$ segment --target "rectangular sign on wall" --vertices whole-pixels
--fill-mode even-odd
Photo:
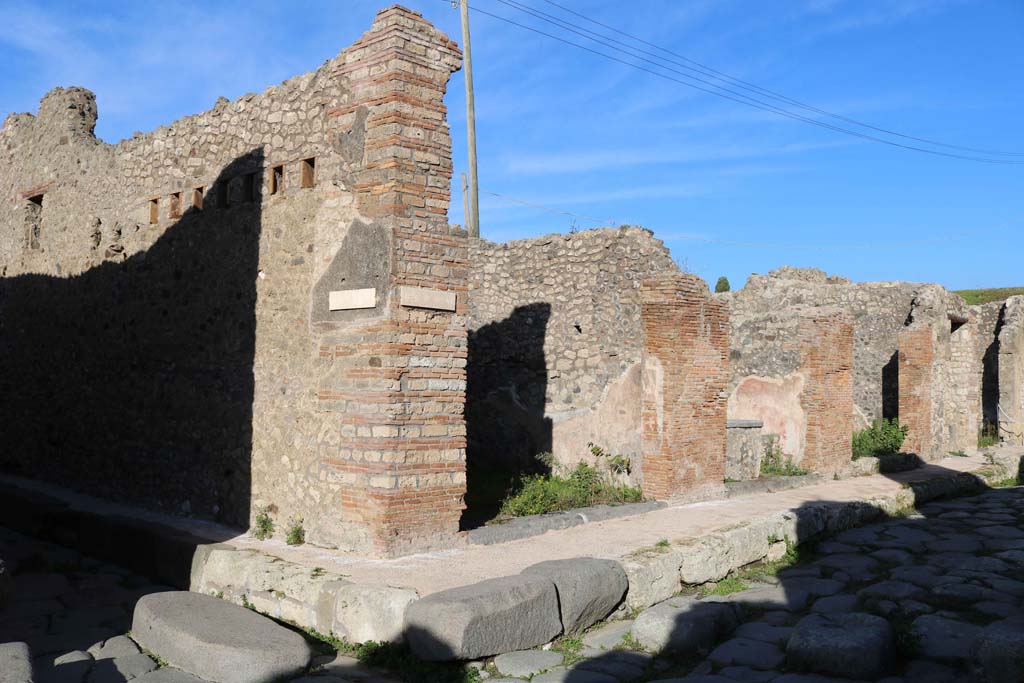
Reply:
[[[367,309],[376,307],[376,291],[373,287],[366,289],[355,289],[329,292],[329,310],[333,311],[340,310]]]
[[[400,286],[400,305],[408,307],[423,308],[447,311],[456,311],[456,292],[409,286]]]

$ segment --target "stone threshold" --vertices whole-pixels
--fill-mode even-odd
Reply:
[[[0,511],[8,527],[74,547],[145,574],[164,583],[249,604],[268,615],[355,641],[397,639],[403,634],[405,608],[416,599],[449,589],[516,574],[542,560],[568,560],[587,556],[619,561],[627,576],[629,589],[616,614],[624,616],[676,595],[687,585],[719,580],[740,567],[777,556],[787,543],[798,545],[914,507],[927,500],[971,493],[1019,474],[1024,448],[1005,449],[991,456],[953,457],[906,472],[824,482],[799,488],[732,499],[665,506],[639,514],[580,525],[494,545],[477,545],[381,561],[310,546],[288,546],[278,540],[262,541],[208,522],[141,511],[11,477],[0,477]]]

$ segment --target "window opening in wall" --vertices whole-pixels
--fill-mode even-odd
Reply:
[[[950,332],[951,334],[955,333],[969,321],[965,318],[950,316]]]
[[[243,201],[249,202],[256,201],[256,174],[254,173],[244,174],[242,181],[242,191]]]
[[[271,178],[270,193],[272,195],[282,192],[284,188],[284,166],[275,166],[272,170]]]
[[[301,161],[301,188],[310,188],[314,187],[315,181],[315,158],[309,158]]]
[[[192,207],[198,210],[202,210],[203,206],[204,192],[205,188],[203,186],[194,188],[192,195]]]
[[[159,199],[151,199],[149,203],[149,220],[150,224],[157,224],[159,221]]]
[[[181,214],[181,192],[177,192],[170,195],[170,201],[169,214],[170,218],[180,218]]]
[[[37,250],[40,249],[40,243],[42,216],[43,195],[36,195],[28,199],[25,212],[26,226],[26,244],[29,249]]]

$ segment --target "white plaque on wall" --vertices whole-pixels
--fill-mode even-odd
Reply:
[[[367,309],[376,307],[376,291],[373,287],[366,289],[358,289],[335,291],[329,292],[329,310],[333,311],[342,310]]]
[[[423,308],[447,311],[456,311],[456,292],[409,286],[400,286],[400,305],[408,307]]]

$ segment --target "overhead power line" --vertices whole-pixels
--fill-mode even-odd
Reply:
[[[743,89],[825,116],[890,135],[946,148],[991,155],[1008,156],[1024,156],[1024,152],[1012,152],[962,146],[906,134],[874,125],[814,106],[769,89],[735,77],[695,60],[595,19],[551,0],[542,0],[548,4],[584,20],[676,58],[681,61],[667,60],[721,81],[733,84]],[[554,19],[553,15],[544,15]]]
[[[784,109],[684,72],[626,49],[615,48],[599,39],[588,36],[586,29],[578,30],[545,18],[530,10],[517,7],[507,0],[497,0],[503,4],[580,35],[609,49],[679,75],[689,80],[683,80],[627,60],[566,39],[556,35],[493,13],[475,6],[470,6],[471,10],[528,31],[538,34],[669,81],[748,106],[851,136],[895,147],[933,155],[992,164],[1015,165],[1024,164],[1024,160],[994,159],[930,149],[888,140],[807,117]],[[694,84],[691,80],[710,87]]]

